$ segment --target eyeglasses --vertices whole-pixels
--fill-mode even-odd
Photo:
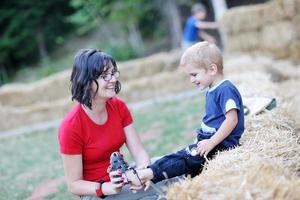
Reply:
[[[102,80],[109,81],[112,79],[113,75],[116,79],[119,78],[120,74],[120,72],[119,71],[115,71],[115,72],[104,74],[100,76],[104,79]]]

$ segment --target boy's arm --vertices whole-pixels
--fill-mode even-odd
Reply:
[[[216,22],[211,22],[197,21],[196,24],[197,27],[201,29],[217,29],[218,27],[218,23]]]
[[[198,153],[202,156],[205,155],[205,156],[216,146],[220,143],[227,137],[229,136],[232,131],[236,126],[238,122],[238,118],[237,111],[236,109],[230,109],[225,115],[226,119],[224,121],[221,125],[217,132],[209,139],[198,142],[198,146],[197,149]]]
[[[215,44],[216,42],[215,38],[207,33],[203,31],[199,31],[199,33],[198,33],[200,37],[204,40],[210,42],[208,43],[212,43]]]

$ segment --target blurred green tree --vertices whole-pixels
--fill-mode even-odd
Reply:
[[[97,27],[102,28],[103,35],[110,36],[111,43],[114,43],[114,34],[116,32],[120,32],[126,30],[126,38],[125,39],[129,45],[130,49],[138,56],[142,56],[149,53],[149,49],[155,52],[155,47],[152,47],[156,44],[161,43],[160,46],[171,46],[174,48],[179,47],[181,38],[181,24],[179,8],[176,0],[169,0],[165,1],[155,0],[150,1],[146,0],[124,0],[120,1],[116,0],[71,0],[71,5],[77,10],[75,14],[70,17],[70,20],[74,23],[79,25],[78,34],[84,34]],[[112,25],[117,24],[121,27],[117,30],[111,30]],[[106,32],[105,29],[111,29]],[[144,42],[148,42],[146,46]],[[172,45],[167,44],[172,42]],[[114,32],[110,34],[109,31]],[[169,34],[171,38],[169,41]]]
[[[47,63],[48,57],[48,53],[60,44],[64,43],[66,35],[76,28],[78,36],[91,34],[97,37],[91,38],[93,45],[106,51],[114,56],[117,60],[123,60],[146,55],[159,51],[179,47],[181,39],[182,21],[182,15],[181,11],[193,4],[197,0],[154,0],[150,1],[146,0],[55,0],[48,1],[27,0],[2,0],[0,4],[0,80],[0,84],[7,81],[8,74],[15,71],[22,67],[37,61]]]
[[[69,18],[74,23],[79,25],[78,32],[80,34],[84,34],[88,32],[98,26],[103,27],[103,29],[108,28],[105,24],[116,23],[121,26],[119,31],[126,30],[128,35],[127,39],[130,46],[138,56],[144,55],[144,44],[141,30],[140,29],[139,23],[145,15],[154,10],[155,10],[155,2],[143,0],[135,1],[137,0],[125,0],[121,1],[115,0],[72,0],[71,5],[78,11]],[[109,36],[109,33],[105,34]]]
[[[47,61],[48,57],[48,51],[56,45],[62,43],[64,37],[74,26],[66,20],[66,15],[67,16],[74,12],[74,9],[70,6],[68,1],[64,0],[38,1],[40,0],[2,0],[0,4],[0,52],[0,84],[6,81],[7,74],[16,70],[21,66],[38,60]]]

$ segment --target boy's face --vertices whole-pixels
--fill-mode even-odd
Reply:
[[[196,19],[200,20],[204,20],[206,16],[206,12],[204,11],[199,11],[196,13],[195,14]]]
[[[200,90],[203,90],[207,88],[212,86],[213,82],[213,75],[210,69],[208,69],[196,67],[192,65],[187,65],[189,66],[184,67],[184,70],[187,75],[189,75],[191,83],[195,84],[196,86],[200,88]]]

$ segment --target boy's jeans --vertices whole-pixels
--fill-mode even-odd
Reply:
[[[199,174],[200,170],[202,170],[203,165],[205,162],[205,158],[199,155],[193,156],[192,156],[186,152],[185,148],[175,153],[167,155],[158,160],[150,166],[153,172],[154,176],[155,177],[151,180],[155,183],[163,180],[167,178],[170,178],[187,174],[191,175],[193,177]],[[226,149],[227,148],[220,144],[210,151],[210,152],[207,156],[208,159],[213,157],[216,153],[217,151],[221,151]]]

